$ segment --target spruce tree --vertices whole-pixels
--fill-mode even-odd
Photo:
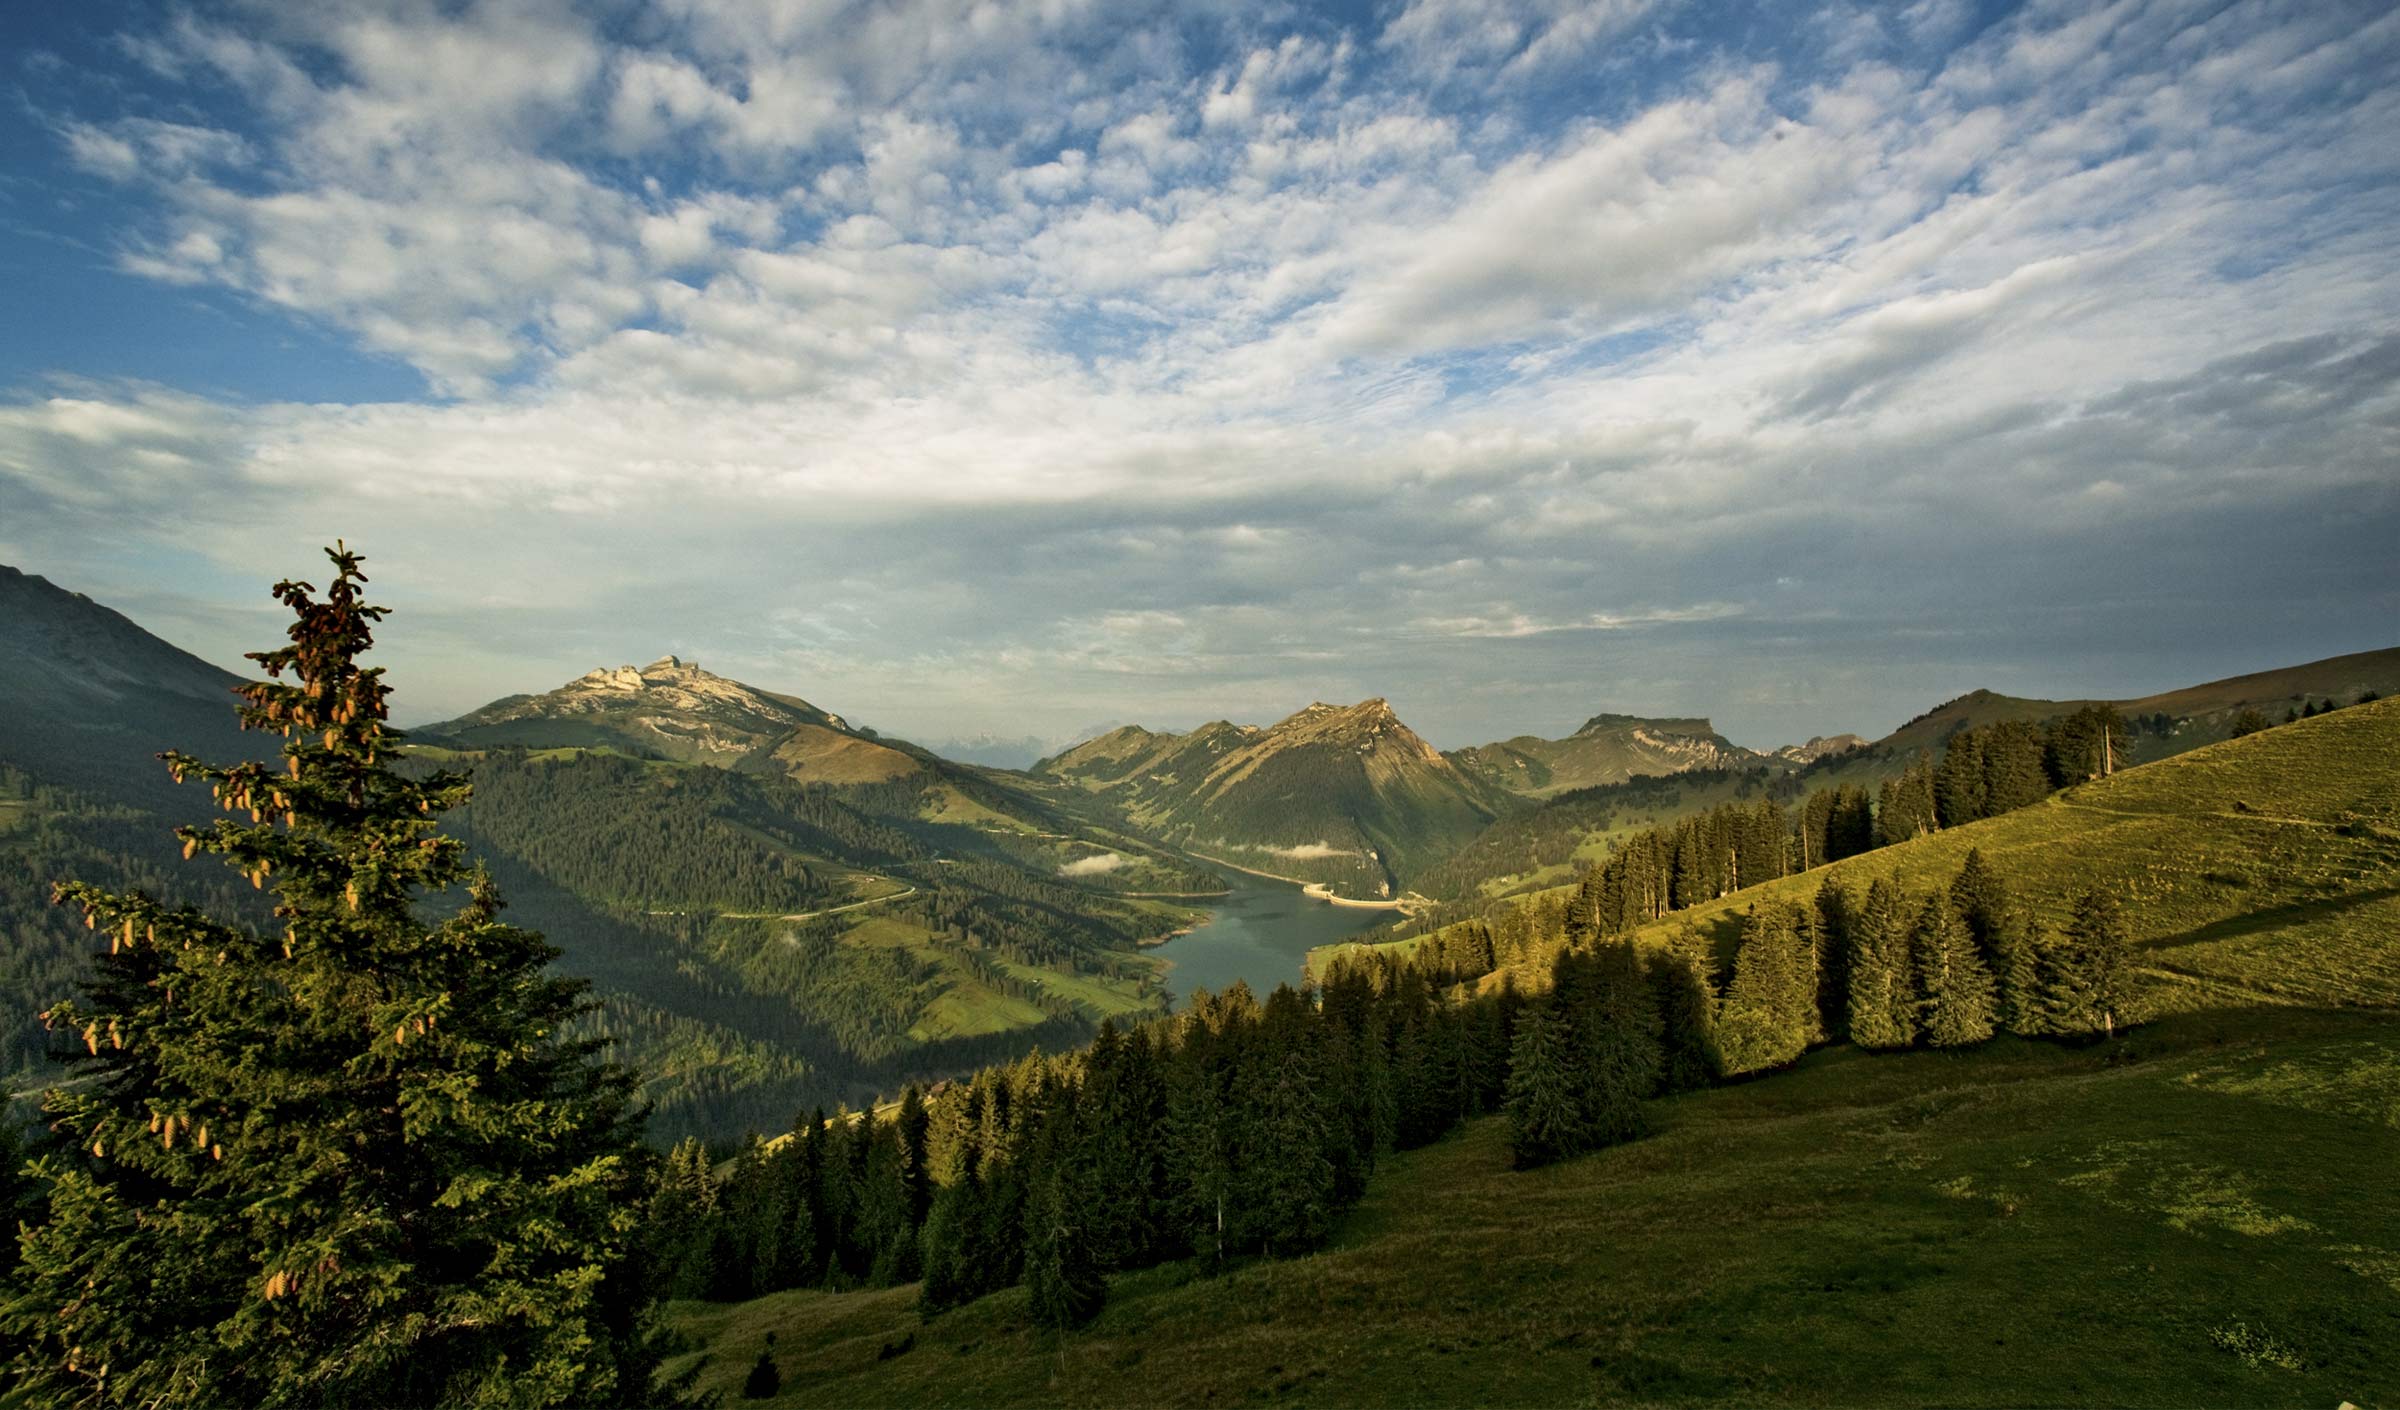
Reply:
[[[1849,1038],[1860,1047],[1876,1050],[1905,1048],[1916,1040],[1913,985],[1905,965],[1907,933],[1902,913],[1904,903],[1896,886],[1886,877],[1873,882],[1849,926],[1848,988]]]
[[[1304,1053],[1290,1052],[1263,1064],[1251,1093],[1244,1177],[1245,1214],[1262,1252],[1285,1255],[1318,1247],[1331,1230],[1334,1170],[1324,1151],[1324,1124],[1313,1064]]]
[[[1662,1025],[1652,992],[1643,977],[1630,940],[1602,942],[1589,951],[1564,955],[1556,968],[1555,985],[1567,1023],[1584,1128],[1595,1146],[1633,1139],[1645,1130],[1641,1101],[1658,1093],[1663,1062]]]
[[[2052,1020],[2061,1031],[2099,1030],[2111,1037],[2119,1023],[2127,1022],[2133,979],[2130,939],[2122,912],[2114,897],[2099,888],[2090,888],[2078,897],[2064,937],[2047,952],[2050,965],[2047,987]]]
[[[44,1021],[81,1039],[91,1079],[44,1098],[59,1149],[35,1164],[43,1205],[24,1232],[18,1289],[0,1316],[26,1391],[39,1400],[91,1405],[604,1404],[651,1398],[629,1250],[645,1181],[630,1076],[594,1059],[599,1043],[566,1036],[587,1005],[579,984],[544,975],[556,952],[537,935],[502,923],[498,892],[437,829],[439,815],[468,798],[463,777],[398,773],[380,669],[359,666],[384,610],[364,603],[359,557],[336,545],[334,578],[321,601],[307,582],[279,582],[274,595],[295,614],[287,647],[251,655],[269,679],[240,687],[242,724],[283,734],[282,768],[164,756],[177,780],[204,779],[234,819],[182,830],[187,856],[209,852],[276,898],[274,930],[263,930],[72,882],[56,892],[110,942],[81,998],[53,1005]],[[418,899],[465,887],[466,903],[437,925],[418,919]]]
[[[1513,1159],[1517,1169],[1531,1168],[1576,1154],[1590,1147],[1563,1027],[1554,1017],[1550,1002],[1537,1002],[1521,1016],[1512,1045],[1509,1077],[1504,1101]]]
[[[1850,894],[1830,875],[1820,885],[1813,901],[1816,923],[1817,967],[1817,1004],[1821,1030],[1829,1036],[1849,1033],[1848,989],[1849,977],[1848,964],[1852,949],[1851,929],[1854,904]]]
[[[1938,895],[1928,898],[1918,912],[1912,931],[1910,947],[1915,964],[1921,1031],[1933,1047],[1959,1047],[1981,1042],[1992,1036],[1992,980],[1947,898]]]
[[[1993,1025],[2024,1036],[2041,1031],[2039,982],[2029,927],[2002,877],[1988,863],[1979,849],[1971,849],[1949,891],[1952,904],[1993,981]]]
[[[1793,911],[1772,901],[1755,907],[1746,915],[1733,978],[1718,1023],[1718,1040],[1726,1072],[1733,1074],[1758,1071],[1793,1062],[1808,1046],[1815,998],[1813,983],[1800,967]]]
[[[1081,1326],[1097,1314],[1105,1300],[1106,1283],[1095,1243],[1092,1215],[1100,1180],[1091,1160],[1094,1148],[1076,1118],[1071,1093],[1055,1095],[1034,1148],[1031,1192],[1025,1218],[1024,1276],[1034,1317],[1039,1324],[1061,1330]]]
[[[1645,971],[1662,1024],[1662,1088],[1668,1092],[1695,1090],[1712,1084],[1723,1071],[1723,1060],[1716,1033],[1716,1008],[1707,980],[1687,952],[1678,946],[1651,950],[1645,957]]]

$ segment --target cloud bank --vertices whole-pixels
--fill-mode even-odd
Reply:
[[[1707,714],[1749,744],[1884,728],[1961,689],[2124,694],[2394,640],[2400,434],[2399,17],[2367,5],[2032,4],[1985,22],[1952,3],[1836,10],[1414,0],[1356,25],[1202,4],[667,4],[637,17],[526,3],[219,7],[33,38],[17,76],[53,194],[8,184],[9,238],[73,241],[94,251],[88,276],[308,330],[415,374],[420,395],[292,398],[113,376],[105,350],[23,382],[0,407],[0,557],[96,593],[221,660],[260,643],[264,585],[340,534],[367,550],[395,616],[385,648],[404,706],[429,719],[613,661],[680,651],[906,735],[1054,732],[1095,717],[1274,719],[1302,700],[1382,695],[1441,743],[1559,731],[1603,708]]]

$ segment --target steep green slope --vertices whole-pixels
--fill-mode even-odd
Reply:
[[[782,777],[573,749],[481,752],[419,746],[424,760],[471,771],[476,793],[452,826],[496,871],[519,919],[563,946],[566,966],[599,982],[607,1009],[599,1030],[620,1037],[619,1055],[648,1072],[656,1133],[731,1135],[750,1125],[775,1130],[808,1105],[856,1102],[962,1065],[1083,1042],[1101,1019],[1151,1011],[1165,1001],[1140,946],[1189,922],[1185,908],[1111,892],[1140,866],[1067,875],[1057,856],[1088,844],[914,820],[902,794],[897,818],[867,812],[859,790],[798,785]]]
[[[1766,787],[1787,801],[1822,790],[1855,785],[1872,792],[1921,758],[1938,758],[1948,741],[1961,730],[2015,721],[2043,724],[2092,705],[2112,705],[2126,721],[2132,762],[2162,760],[2227,738],[2243,710],[2256,710],[2274,722],[2306,704],[2349,704],[2368,694],[2400,694],[2400,648],[2344,656],[2122,701],[2050,701],[1975,691],[1930,709],[1879,740],[1809,758],[1751,756],[1736,765],[1756,765],[1757,782],[1739,783],[1743,769],[1698,769],[1690,780],[1674,775],[1556,793],[1531,812],[1502,816],[1455,854],[1405,881],[1412,888],[1445,901],[1500,895],[1564,881],[1578,862],[1598,859],[1623,834],[1706,810]]]
[[[1325,1253],[1208,1278],[1182,1265],[1118,1278],[1097,1322],[1063,1339],[1035,1329],[1021,1289],[920,1324],[911,1288],[853,1294],[789,1293],[735,1306],[678,1305],[677,1323],[707,1351],[702,1384],[732,1388],[773,1331],[786,1380],[778,1405],[1216,1404],[1257,1399],[1333,1405],[1553,1404],[2124,1405],[2385,1403],[2399,1396],[2400,1208],[2388,1196],[2400,1152],[2400,774],[2400,701],[2332,713],[2081,786],[2045,804],[1836,864],[1846,885],[1887,873],[1920,890],[1945,883],[1975,845],[2045,914],[2094,882],[2126,896],[2154,1018],[2113,1043],[1995,1041],[1973,1050],[1869,1056],[1845,1045],[1812,1052],[1790,1071],[1651,1104],[1652,1136],[1533,1173],[1511,1172],[1504,1124],[1494,1119],[1384,1165]],[[1760,895],[1813,893],[1825,869],[1674,917],[1719,934]]]

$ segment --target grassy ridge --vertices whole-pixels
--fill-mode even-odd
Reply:
[[[1333,1405],[1783,1403],[1817,1405],[2315,1405],[2400,1401],[2400,1206],[2389,1197],[2400,1146],[2400,701],[2349,709],[2085,785],[2031,809],[1849,860],[1831,870],[1853,888],[1886,873],[1919,890],[1948,883],[1968,848],[1980,846],[2048,920],[2093,881],[2126,896],[2158,1018],[2111,1045],[1999,1041],[1965,1053],[1817,1051],[1784,1074],[1655,1103],[1652,1137],[1534,1173],[1510,1172],[1504,1126],[1494,1119],[1388,1163],[1325,1253],[1209,1279],[1171,1266],[1118,1279],[1095,1325],[1062,1340],[1033,1329],[1021,1289],[918,1325],[912,1288],[856,1294],[791,1293],[735,1306],[678,1305],[675,1320],[703,1351],[702,1383],[732,1391],[772,1330],[786,1378],[781,1405],[1212,1404],[1266,1400]],[[1726,940],[1759,893],[1811,895],[1823,869],[1669,918]]]
[[[1918,893],[1949,885],[1969,850],[1980,848],[2046,926],[2063,926],[2076,893],[2097,884],[2119,895],[2162,1006],[2226,1001],[2312,1003],[2385,1002],[2400,989],[2400,956],[2388,942],[2400,892],[2400,710],[2400,700],[2384,700],[2210,746],[2063,791],[2031,807],[1756,887],[1674,914],[1641,933],[1658,939],[1686,926],[1712,938],[1729,955],[1743,912],[1763,898],[1806,899],[1828,876],[1856,891],[1883,875]]]

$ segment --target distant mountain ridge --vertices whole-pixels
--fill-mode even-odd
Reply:
[[[642,667],[599,668],[544,694],[509,696],[452,720],[423,727],[417,735],[470,747],[612,747],[638,756],[786,774],[801,781],[846,784],[885,782],[924,771],[928,763],[919,751],[895,746],[798,697],[757,689],[669,655]]]
[[[1805,765],[1864,746],[1869,742],[1858,734],[1845,733],[1832,736],[1813,736],[1803,744],[1785,745],[1772,751],[1772,757],[1796,764]]]
[[[1377,697],[1346,707],[1317,702],[1265,728],[1215,721],[1180,736],[1127,725],[1037,764],[1034,773],[1084,789],[1117,810],[1128,825],[1179,847],[1259,871],[1325,884],[1347,898],[1382,899],[1396,895],[1400,879],[1454,848],[1514,803],[1505,791],[1463,770],[1401,722],[1386,701]]]
[[[1594,716],[1565,739],[1552,740],[1528,735],[1450,752],[1449,759],[1486,782],[1515,794],[1537,799],[1572,790],[1619,783],[1638,776],[1658,776],[1698,769],[1739,768],[1767,762],[1767,757],[1730,743],[1704,718],[1652,718],[1606,713]]]

